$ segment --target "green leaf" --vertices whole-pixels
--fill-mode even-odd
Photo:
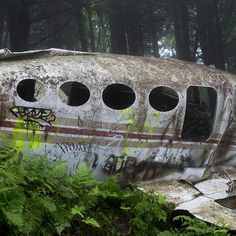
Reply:
[[[99,223],[93,218],[87,217],[86,219],[82,220],[83,222],[94,227],[99,228],[101,227]]]
[[[53,200],[49,197],[41,197],[37,198],[37,199],[41,205],[45,208],[50,212],[55,212],[56,210],[56,206],[54,202],[51,201]]]
[[[163,195],[158,195],[158,202],[162,205],[166,204],[167,202],[167,200],[165,196]]]
[[[132,207],[128,207],[122,206],[119,208],[125,211],[129,211],[131,208]]]
[[[11,224],[16,226],[21,227],[24,225],[24,220],[22,214],[18,213],[19,212],[8,211],[4,211],[4,213],[6,217],[10,223]]]
[[[191,217],[182,215],[180,215],[175,217],[174,216],[173,221],[179,221],[184,222],[185,221],[189,222],[192,221]]]
[[[66,222],[59,224],[55,227],[58,234],[59,235],[61,235],[62,232],[65,228],[70,227],[70,223]]]
[[[71,209],[72,216],[73,215],[78,215],[82,218],[84,218],[84,213],[85,215],[86,210],[85,206],[79,206],[77,205]]]

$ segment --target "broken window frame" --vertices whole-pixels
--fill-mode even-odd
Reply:
[[[23,79],[18,82],[16,86],[16,92],[18,97],[27,102],[37,102],[39,101],[45,96],[46,92],[46,88],[45,84],[41,81],[35,79],[27,78],[28,79]]]
[[[78,107],[83,105],[87,103],[89,100],[91,96],[90,90],[89,89],[84,83],[77,81],[66,81],[59,86],[58,92],[58,96],[61,102],[66,105],[72,107]],[[79,88],[80,91],[80,89],[85,90],[84,93],[85,94],[80,95],[80,93],[76,92]],[[68,90],[70,91],[64,91],[66,90],[61,88],[66,85],[67,83],[68,85]],[[78,84],[78,87],[74,86],[75,83]],[[71,92],[72,90],[72,94]],[[82,97],[79,97],[80,96]]]
[[[192,85],[187,87],[186,92],[185,114],[184,115],[183,124],[181,134],[182,139],[187,140],[200,142],[208,140],[212,134],[212,132],[214,128],[217,111],[218,94],[216,89],[214,87],[210,86],[194,85]],[[198,95],[197,94],[196,90],[194,95],[193,93],[192,96],[197,96],[199,96],[192,99],[198,99],[198,101],[192,101],[192,105],[188,101],[189,97],[188,92],[191,87],[206,88],[213,92],[208,92],[208,104],[204,104],[204,102],[201,98],[199,94],[199,89],[198,91]],[[210,97],[214,92],[214,101],[210,101]],[[189,113],[188,110],[190,109],[194,110],[194,114]],[[194,117],[195,120],[191,121],[190,117]],[[190,129],[191,131],[187,130]]]

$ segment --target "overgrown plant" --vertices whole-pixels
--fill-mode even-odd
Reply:
[[[187,216],[178,216],[174,218],[174,221],[178,220],[182,221],[182,230],[180,230],[180,232],[182,235],[191,236],[213,236],[211,235],[218,236],[225,236],[229,235],[228,230],[225,226],[225,229],[223,226],[222,228],[215,226],[211,225],[210,227],[206,222]]]
[[[66,174],[66,167],[64,163],[60,162],[54,165],[45,158],[37,157],[27,158],[29,157],[22,157],[22,153],[19,152],[11,141],[2,138],[1,141],[0,166],[0,203],[1,221],[3,224],[7,224],[11,234],[16,235],[20,233],[24,235],[41,235],[52,235],[52,232],[56,232],[60,233],[62,229],[69,225],[72,216],[68,213],[68,205],[70,200],[76,195],[72,190],[72,188],[66,188],[69,183],[69,179]]]
[[[46,157],[33,156],[29,157],[23,156],[16,147],[13,141],[5,138],[1,138],[0,167],[0,217],[1,227],[7,226],[7,234],[16,235],[20,234],[25,235],[53,235],[62,234],[93,235],[114,234],[120,230],[122,224],[122,230],[132,233],[138,231],[140,222],[144,215],[150,216],[146,221],[142,219],[143,231],[148,229],[153,212],[154,214],[153,219],[165,223],[167,218],[164,208],[166,204],[162,197],[152,196],[146,197],[145,194],[136,189],[132,191],[122,190],[119,185],[117,180],[114,176],[105,181],[100,182],[93,179],[91,171],[87,170],[86,166],[82,165],[78,171],[72,176],[67,176],[67,168],[66,163],[60,162],[51,163]],[[142,214],[142,209],[147,209]]]
[[[0,229],[1,235],[41,235],[45,236],[50,235],[92,235],[171,235],[220,235],[227,235],[227,231],[223,229],[211,228],[206,228],[202,231],[203,225],[187,219],[181,231],[177,231],[171,230],[170,217],[170,212],[172,207],[163,196],[155,194],[151,192],[145,193],[134,187],[127,189],[121,189],[119,183],[115,177],[110,178],[105,181],[96,181],[93,177],[91,171],[87,170],[86,166],[82,165],[76,173],[72,176],[67,176],[67,167],[66,163],[60,162],[51,162],[45,157],[33,156],[29,157],[23,156],[12,139],[0,138]],[[202,234],[203,231],[208,234]]]

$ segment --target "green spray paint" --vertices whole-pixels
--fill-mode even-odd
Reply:
[[[161,115],[159,111],[155,111],[153,112],[147,116],[146,120],[145,121],[144,128],[146,128],[147,129],[149,134],[154,134],[155,127],[156,127],[160,120],[160,115]]]
[[[125,121],[127,122],[126,126],[127,126],[126,130],[126,134],[124,140],[123,154],[125,157],[129,156],[128,143],[128,137],[130,132],[136,127],[138,127],[138,122],[135,118],[135,113],[134,109],[128,108],[121,111],[121,117],[119,121],[119,122],[123,122]],[[146,119],[143,127],[148,130],[148,134],[154,134],[155,127],[156,127],[160,120],[160,115],[162,114],[158,111],[155,111],[148,115]],[[139,151],[137,150],[141,149],[149,142],[147,138],[146,143],[142,143],[137,146],[134,150],[134,152]],[[144,131],[137,128],[136,132],[141,134],[141,132]]]
[[[126,121],[126,134],[124,140],[123,155],[125,156],[125,160],[127,158],[128,154],[128,138],[129,134],[132,129],[132,128],[136,126],[137,122],[135,119],[134,112],[134,110],[130,108],[128,108],[123,110],[122,110],[121,114],[121,118],[120,118],[119,122],[123,122]]]
[[[19,151],[23,152],[28,151],[32,149],[36,149],[39,148],[45,144],[41,141],[41,139],[42,134],[41,133],[42,131],[37,130],[39,127],[36,123],[32,122],[28,122],[28,125],[25,121],[21,120],[16,120],[16,124],[14,129],[13,127],[13,133],[12,135],[17,147],[18,147]]]

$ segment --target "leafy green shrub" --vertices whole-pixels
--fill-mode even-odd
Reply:
[[[179,220],[177,221],[182,221],[182,228],[183,229],[179,230],[179,234],[185,236],[225,236],[229,235],[228,230],[228,229],[222,227],[222,228],[215,226],[210,226],[206,223],[203,221],[187,216],[176,216],[174,219],[174,221]]]
[[[11,142],[6,142],[9,140],[2,139],[1,143],[4,148],[1,148],[0,159],[0,202],[1,222],[7,223],[10,229],[12,235],[16,235],[19,233],[26,235],[32,234],[37,235],[41,234],[46,235],[52,235],[53,231],[60,233],[60,229],[68,226],[72,216],[66,212],[68,212],[68,203],[74,194],[67,186],[69,180],[66,174],[66,164],[59,162],[55,166],[45,158],[37,157],[27,158],[22,156],[12,144]]]
[[[121,230],[132,233],[143,232],[157,232],[158,227],[165,223],[167,218],[165,211],[166,203],[163,197],[148,195],[136,189],[132,191],[121,189],[115,176],[104,181],[100,182],[93,179],[91,171],[87,170],[86,166],[82,165],[78,171],[72,176],[67,176],[67,168],[66,163],[60,162],[51,163],[46,157],[33,156],[29,157],[24,156],[17,149],[13,141],[1,138],[0,165],[0,218],[1,227],[6,226],[8,230],[7,234],[16,235],[56,235],[60,234],[91,235],[103,235],[105,231],[109,235],[116,235]],[[155,224],[155,230],[152,230],[151,224]]]
[[[168,213],[168,209],[173,207],[168,204],[165,197],[161,195],[156,195],[151,192],[145,193],[137,189],[136,189],[131,192],[126,193],[124,196],[124,200],[122,204],[129,209],[129,223],[133,234],[138,236],[141,235],[157,235],[160,231],[168,228],[169,224],[168,220],[169,218]]]
[[[1,235],[32,235],[36,236],[59,235],[115,235],[168,235],[227,235],[227,231],[223,229],[214,228],[206,226],[204,222],[191,220],[186,218],[181,230],[171,230],[171,225],[169,221],[169,214],[174,205],[168,203],[164,197],[151,192],[145,193],[134,187],[127,189],[121,189],[117,179],[113,176],[105,181],[96,181],[93,177],[91,171],[87,170],[86,166],[82,165],[76,173],[72,176],[67,176],[67,167],[66,163],[60,162],[51,162],[45,157],[31,156],[30,158],[22,155],[12,140],[1,137],[0,142],[0,229]]]

